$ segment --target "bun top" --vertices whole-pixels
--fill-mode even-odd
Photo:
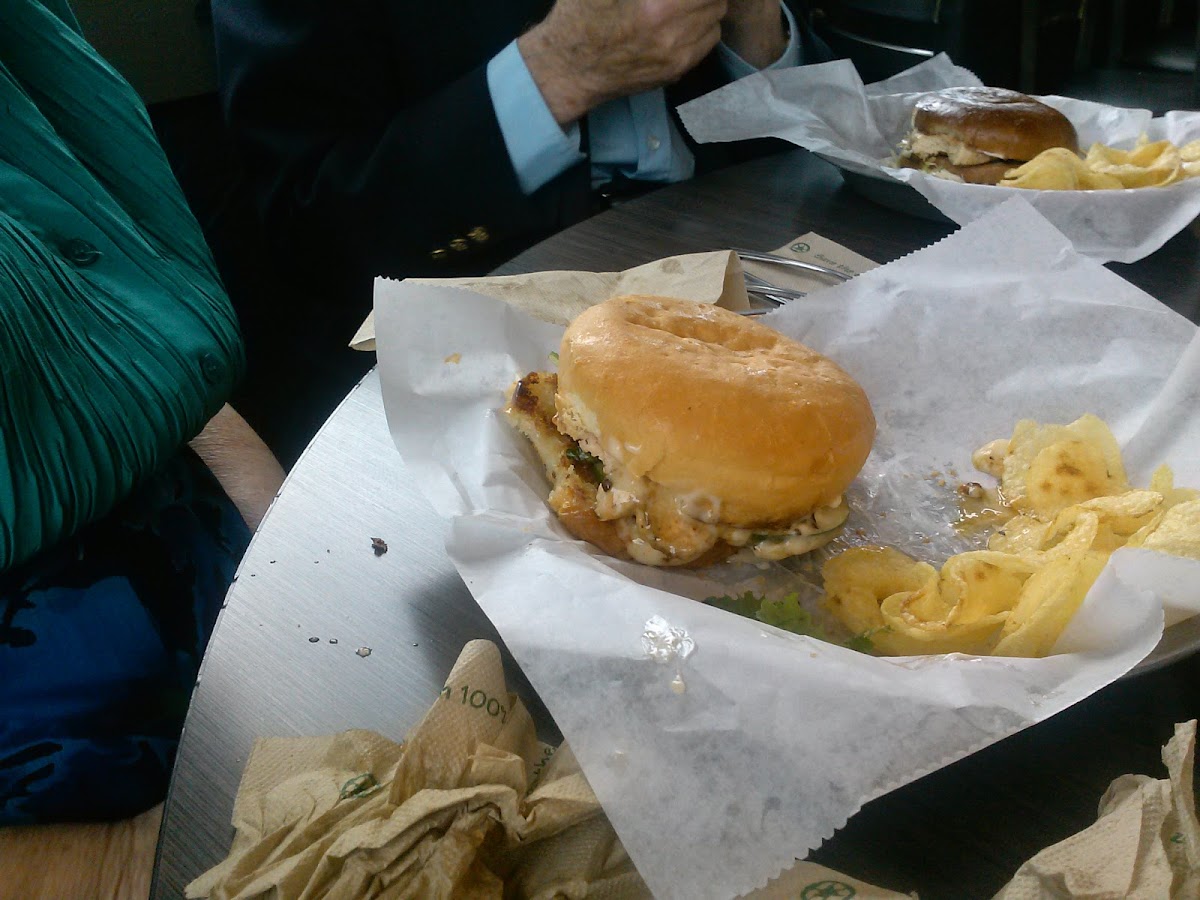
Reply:
[[[1004,159],[1028,161],[1046,149],[1063,146],[1078,153],[1078,139],[1073,125],[1062,113],[1029,96],[1009,90],[991,87],[956,87],[924,95],[917,100],[913,115],[913,127],[924,134],[949,136],[976,150]]]
[[[572,322],[560,343],[556,424],[611,466],[661,485],[685,503],[699,502],[715,510],[720,523],[741,527],[786,527],[821,506],[835,503],[863,466],[874,440],[875,420],[863,388],[831,360],[765,326],[721,308],[685,300],[650,296],[625,296],[591,307]]]

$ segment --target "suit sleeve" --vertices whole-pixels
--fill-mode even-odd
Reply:
[[[334,254],[363,275],[446,273],[499,246],[517,247],[569,221],[587,191],[585,166],[576,166],[527,198],[517,181],[488,91],[486,54],[453,72],[431,73],[411,69],[400,56],[407,41],[452,42],[463,36],[420,33],[391,35],[382,12],[366,0],[337,3],[285,0],[216,0],[213,5],[222,98],[228,121],[245,152],[266,231],[290,253]],[[447,45],[447,56],[467,60],[460,47]]]

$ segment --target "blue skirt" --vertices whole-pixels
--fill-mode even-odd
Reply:
[[[163,800],[188,704],[209,635],[250,534],[237,510],[199,458],[186,448],[107,517],[16,569],[0,574],[0,825],[63,821],[111,820],[136,814]]]

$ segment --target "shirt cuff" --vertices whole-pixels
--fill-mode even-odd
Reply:
[[[514,39],[488,62],[486,73],[489,92],[504,141],[521,189],[527,196],[573,165],[586,159],[580,151],[580,132],[578,124],[573,124],[565,131],[555,120],[531,75]]]
[[[773,70],[797,66],[801,64],[801,58],[798,26],[793,14],[785,2],[780,4],[788,29],[788,43],[783,53],[775,62],[761,70],[749,64],[723,42],[718,44],[717,49],[718,58],[732,81],[760,71]]]

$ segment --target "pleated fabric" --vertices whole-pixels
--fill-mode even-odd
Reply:
[[[134,90],[81,38],[68,7],[54,0],[0,0],[0,374],[0,572],[104,515],[140,481],[158,470],[218,409],[239,376],[244,362],[235,317],[199,228],[188,209]]]

